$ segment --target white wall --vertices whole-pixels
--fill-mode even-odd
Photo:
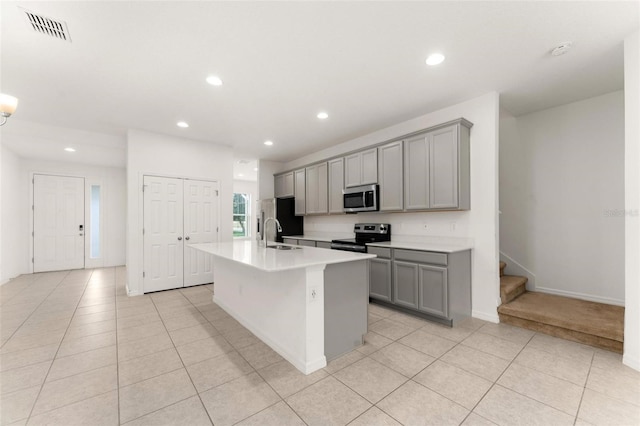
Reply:
[[[33,196],[33,187],[31,183],[32,175],[36,173],[85,177],[85,187],[93,183],[99,183],[101,187],[101,196],[104,209],[102,218],[103,226],[103,262],[91,264],[89,258],[85,259],[86,267],[115,266],[125,265],[126,195],[126,173],[124,168],[102,167],[82,164],[23,159],[21,163],[21,191],[25,194],[26,200],[23,212],[30,212],[31,201]],[[31,238],[32,224],[31,214],[27,213],[28,225],[24,235],[29,243],[29,257],[32,250]],[[89,244],[88,238],[85,245]],[[88,227],[88,222],[84,224]]]
[[[273,198],[275,195],[274,188],[274,180],[273,175],[283,170],[283,163],[263,160],[259,160],[258,163],[258,199],[266,199]]]
[[[626,213],[625,218],[625,322],[623,362],[637,370],[640,370],[640,225],[640,124],[638,118],[640,114],[640,33],[636,32],[625,39],[624,47],[625,99],[625,204]]]
[[[249,181],[239,180],[235,179],[233,183],[233,193],[241,193],[250,194],[251,199],[250,210],[250,225],[251,238],[255,239],[257,211],[258,189],[258,183],[255,181]]]
[[[182,177],[215,181],[219,182],[220,198],[220,230],[219,235],[220,241],[230,241],[232,237],[232,214],[233,168],[234,160],[231,148],[224,146],[129,129],[127,137],[127,261],[128,290],[130,294],[142,294],[142,283],[143,260],[142,253],[143,246],[142,231],[143,220],[142,213],[142,184],[145,173],[161,176]]]
[[[2,245],[3,281],[18,275],[32,272],[31,260],[33,249],[33,240],[31,234],[33,227],[33,220],[31,208],[33,195],[32,176],[36,173],[84,177],[86,186],[98,182],[101,186],[103,209],[102,214],[103,229],[102,238],[102,258],[97,260],[85,259],[86,267],[111,266],[125,265],[125,227],[126,197],[125,172],[124,168],[103,167],[72,163],[26,159],[19,157],[9,149],[3,147],[3,161],[2,168],[3,180],[2,196],[3,200]]]
[[[0,274],[0,284],[21,274],[29,272],[29,243],[25,238],[24,229],[29,226],[27,205],[29,197],[22,191],[21,178],[21,162],[19,157],[12,151],[3,145],[1,151],[1,187],[0,191],[1,205],[1,236],[0,261],[1,265]]]
[[[422,239],[449,237],[472,240],[474,244],[472,278],[472,302],[473,316],[494,322],[498,321],[496,308],[499,304],[498,253],[498,118],[499,101],[497,93],[492,92],[474,99],[460,103],[323,150],[284,165],[283,170],[288,170],[374,144],[462,117],[474,123],[470,133],[471,156],[471,207],[470,211],[454,212],[401,213],[376,213],[348,215],[305,217],[305,232],[352,232],[354,222],[382,221],[391,223],[393,239]],[[455,230],[450,229],[455,222]]]
[[[624,143],[624,106],[623,91],[608,94],[514,118],[502,110],[500,125],[500,251],[535,275],[535,286],[533,290],[613,304],[624,305]]]

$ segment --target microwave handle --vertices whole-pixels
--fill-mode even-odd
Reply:
[[[366,191],[363,191],[362,194],[362,205],[363,207],[367,207],[366,202]]]

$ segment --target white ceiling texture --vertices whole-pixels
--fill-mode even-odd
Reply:
[[[638,28],[639,8],[638,1],[442,2],[214,2],[80,1],[14,2],[4,0],[1,5],[1,58],[0,90],[20,98],[18,110],[2,129],[7,144],[24,156],[34,152],[27,141],[10,137],[12,128],[39,134],[40,145],[48,143],[35,124],[73,129],[80,144],[84,135],[100,134],[99,146],[122,143],[127,129],[137,129],[232,146],[238,158],[286,161],[493,90],[501,94],[501,105],[516,116],[623,88],[623,39]],[[71,43],[36,33],[28,26],[23,9],[67,23]],[[442,52],[447,59],[436,67],[425,66],[425,59],[432,52]],[[551,49],[570,40],[574,47],[563,56],[550,56]],[[204,79],[215,74],[223,80],[223,86],[210,86]],[[330,118],[320,121],[315,115],[325,110]],[[191,126],[183,130],[175,125],[182,119]],[[272,139],[274,146],[265,147],[263,141]]]

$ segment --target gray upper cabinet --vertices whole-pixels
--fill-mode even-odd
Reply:
[[[436,209],[443,208],[458,208],[458,126],[451,126],[446,128],[437,130],[430,134],[430,145],[429,166],[430,170],[429,191],[430,196],[429,201],[430,208]]]
[[[327,162],[306,167],[306,214],[324,214],[328,213],[328,189]]]
[[[378,176],[380,203],[380,211],[403,211],[403,141],[397,141],[378,148]]]
[[[274,192],[276,198],[283,198],[294,197],[294,172],[289,172],[287,173],[274,176]]]
[[[295,215],[304,215],[306,212],[306,169],[301,169],[294,172],[295,199],[294,207]]]
[[[405,140],[405,159],[404,170],[405,180],[404,193],[405,197],[404,204],[405,210],[456,210],[465,210],[470,208],[470,202],[469,189],[470,185],[469,170],[469,128],[471,124],[461,118],[456,123],[414,136]]]
[[[344,157],[345,177],[345,187],[350,187],[368,184],[374,184],[378,182],[378,175],[377,148],[372,148],[355,153]]]
[[[429,169],[427,166],[429,163],[429,137],[425,134],[421,134],[405,140],[405,185],[404,189],[405,194],[404,201],[406,210],[424,210],[429,208]]]
[[[329,160],[328,165],[328,211],[330,214],[339,213],[344,213],[343,206],[344,173],[344,158]]]

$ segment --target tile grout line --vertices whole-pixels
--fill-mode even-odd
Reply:
[[[152,296],[148,296],[155,309],[171,342],[173,349],[176,353],[189,380],[204,410],[212,425],[214,424],[213,420],[212,420],[206,407],[203,402],[199,392],[193,381],[181,356],[167,328],[163,318]],[[178,293],[183,297],[199,312],[199,311],[192,302],[181,293],[178,288]],[[194,394],[180,401],[175,403],[181,402],[194,396]],[[155,411],[160,411],[168,406],[165,406]],[[137,418],[143,417],[152,413],[147,413]]]
[[[522,347],[514,357],[509,363],[498,377],[493,381],[491,385],[478,401],[469,412],[465,418],[462,423],[467,420],[468,417],[473,413],[480,416],[484,418],[484,417],[476,413],[474,413],[474,411],[483,400],[496,385],[501,386],[498,383],[499,380],[510,367],[518,356],[519,356],[533,338],[535,336],[535,332]],[[463,371],[467,371],[468,373],[473,374],[473,373],[463,369]],[[479,329],[475,331],[471,334],[475,334]],[[443,360],[442,362],[444,362],[449,365],[452,365],[447,363]],[[530,398],[525,395],[522,395],[528,398]],[[486,353],[486,352],[481,351],[481,352]],[[462,342],[459,343],[462,344]],[[516,392],[516,393],[520,394],[517,392]],[[490,420],[490,421],[494,422],[491,420]],[[498,336],[493,336],[496,337]],[[456,367],[459,368],[461,367]]]
[[[579,417],[580,411],[582,404],[585,392],[586,392],[587,386],[593,365],[593,363],[595,356],[595,351],[592,355],[588,373],[583,386],[581,395],[576,412],[576,415],[574,419],[574,425],[576,424]]]
[[[40,389],[27,418],[27,422],[32,418],[34,410],[46,384],[46,380],[50,373],[53,365],[56,359],[56,357],[64,341],[64,337],[65,337],[67,333],[76,310],[85,293],[92,276],[93,276],[94,270],[91,270],[91,273],[88,277],[83,287],[83,291],[81,296],[77,303],[70,321],[60,342],[49,367],[42,383]],[[69,270],[62,281],[58,284],[54,290],[58,288],[58,286],[72,273]],[[44,412],[49,412],[54,410]]]
[[[257,374],[272,390],[281,400],[264,408],[263,409],[244,418],[235,423],[236,424],[245,420],[276,405],[281,401],[288,405],[284,399],[280,395],[264,378],[259,372],[242,354],[234,345],[229,342],[221,331],[217,329],[212,321],[205,317],[208,323],[209,323],[218,331],[220,335],[234,350],[253,370],[253,372]],[[208,411],[201,398],[200,393],[196,387],[196,391],[201,402],[212,424],[215,424],[210,416]],[[232,381],[238,379],[235,378],[206,390],[205,392],[216,388],[224,385]],[[187,298],[189,301],[198,311],[202,315],[201,311],[195,306],[191,300]],[[213,300],[213,290],[211,293],[211,302],[215,304]],[[253,373],[247,373],[239,377],[244,377]],[[299,415],[292,409],[292,410],[299,418]],[[189,376],[191,380],[190,373]],[[244,326],[242,327],[247,329]],[[252,335],[252,333],[248,330]],[[203,360],[203,362],[207,360]],[[303,421],[303,423],[307,423]],[[186,365],[185,368],[186,370]],[[195,383],[194,386],[195,388]],[[188,373],[188,369],[187,372]]]
[[[70,272],[68,271],[61,279],[42,300],[25,319],[16,329],[9,337],[0,347],[0,351],[6,346],[14,336],[16,332],[22,328],[29,319],[37,310],[48,298],[58,287],[64,280]],[[32,283],[34,284],[38,281],[37,279]]]
[[[278,401],[249,416],[238,421],[236,424],[256,415],[276,405],[280,402],[282,402],[287,405],[302,422],[306,425],[308,425],[293,408],[286,401],[271,385],[260,373],[242,354],[238,349],[225,338],[223,333],[215,327],[215,324],[207,318],[205,318],[220,334],[230,345],[238,354],[253,370],[257,374],[272,390],[280,399],[280,401]],[[236,379],[233,379],[228,381],[205,391],[205,392],[219,387]],[[201,402],[210,419],[213,425],[213,419],[210,418],[208,411],[200,398]],[[193,304],[190,299],[187,298],[198,311],[201,312],[198,307]],[[211,293],[211,302],[215,304],[213,300],[213,290]],[[252,373],[247,373],[240,377],[244,377]],[[271,364],[262,368],[266,368],[274,364]],[[200,392],[196,389],[199,397],[200,397]],[[312,385],[309,385],[303,389],[305,389]],[[252,335],[251,331],[247,329]],[[247,328],[243,326],[243,328]]]

